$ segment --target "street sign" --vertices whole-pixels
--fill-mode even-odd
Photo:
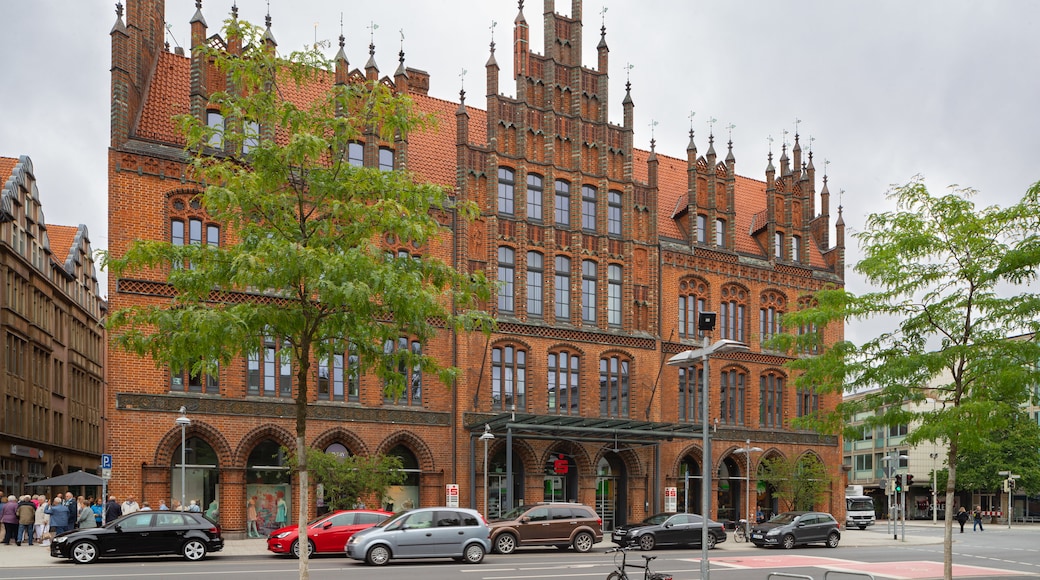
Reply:
[[[459,507],[459,488],[458,484],[446,484],[446,503],[447,507]]]
[[[103,470],[108,468],[110,471],[113,466],[113,456],[110,454],[101,454],[101,466]]]
[[[108,480],[111,479],[112,471],[111,467],[107,468],[103,467],[101,471],[101,476],[104,480]]]
[[[672,512],[677,511],[677,487],[665,487],[664,493],[665,503],[665,512]]]

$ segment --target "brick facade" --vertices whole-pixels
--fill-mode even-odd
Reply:
[[[724,161],[717,160],[712,135],[706,155],[698,155],[693,133],[685,160],[634,148],[632,90],[625,90],[622,126],[607,121],[607,38],[601,33],[596,70],[581,66],[581,0],[573,0],[570,18],[556,14],[546,0],[545,55],[532,52],[522,10],[514,24],[515,97],[502,96],[494,46],[487,64],[486,110],[429,97],[427,73],[403,66],[382,81],[411,96],[420,110],[437,118],[436,128],[393,143],[365,140],[363,161],[376,166],[382,149],[392,150],[395,163],[481,207],[479,220],[458,225],[424,252],[471,271],[482,270],[495,279],[512,274],[512,287],[490,305],[500,325],[492,336],[443,334],[421,348],[463,371],[455,386],[424,376],[421,399],[411,406],[385,402],[375,377],[360,377],[357,399],[323,400],[314,392],[308,426],[309,444],[323,449],[337,442],[352,453],[369,454],[405,449],[413,462],[407,491],[421,505],[443,504],[446,483],[460,484],[462,505],[482,506],[483,447],[477,440],[484,422],[515,410],[500,397],[511,371],[513,388],[525,387],[515,412],[525,417],[573,416],[693,425],[700,419],[680,413],[679,371],[663,364],[668,357],[701,344],[701,338],[680,328],[679,295],[705,299],[703,309],[720,312],[720,322],[741,320],[732,331],[752,349],[712,361],[712,418],[718,417],[711,462],[732,477],[715,481],[714,516],[729,519],[743,502],[744,456],[732,452],[747,440],[766,451],[752,458],[752,473],[763,457],[814,454],[840,474],[840,438],[791,429],[789,421],[799,413],[798,396],[787,384],[786,356],[761,349],[759,317],[771,321],[826,284],[843,285],[844,227],[838,214],[835,245],[829,245],[829,195],[826,185],[817,193],[811,152],[804,164],[797,136],[789,160],[785,143],[778,177],[769,159],[764,181],[738,176],[731,142]],[[109,444],[131,467],[112,483],[117,495],[132,493],[153,503],[173,500],[180,430],[173,422],[184,405],[192,422],[186,434],[208,445],[212,468],[189,466],[220,482],[202,492],[220,501],[220,524],[231,533],[245,531],[245,500],[264,475],[249,457],[265,441],[293,447],[292,397],[264,397],[246,390],[246,360],[222,369],[215,386],[172,383],[169,371],[113,348],[108,361]],[[172,111],[204,114],[205,96],[218,80],[205,63],[158,47],[163,0],[129,0],[126,24],[120,14],[113,29],[113,140],[110,152],[110,251],[119,256],[136,239],[169,239],[171,219],[206,219],[174,204],[200,188],[185,178],[181,142],[168,118]],[[611,442],[588,431],[566,439],[525,436],[512,441],[518,493],[527,504],[553,496],[597,506],[610,524],[663,509],[663,487],[682,484],[683,464],[701,465],[699,440],[678,438],[641,446]],[[162,302],[169,293],[159,274],[152,279],[109,279],[113,309]],[[341,50],[335,80],[380,79],[375,63],[350,71]],[[489,447],[492,474],[501,477],[506,433],[498,432]],[[546,478],[546,464],[562,454],[574,469],[558,481]],[[780,379],[783,393],[776,404],[759,401],[766,376]],[[192,20],[192,42],[224,42],[208,33],[200,10]],[[825,509],[842,513],[842,483],[837,476]],[[735,380],[724,414],[716,382],[724,376]],[[841,327],[823,329],[827,345],[842,338]],[[832,395],[818,400],[819,407],[833,408],[840,399]],[[489,503],[502,508],[501,483]],[[733,303],[733,318],[722,317],[723,303]],[[557,203],[557,182],[569,188]],[[615,442],[627,439],[623,428],[612,434]],[[542,282],[527,284],[532,271]]]

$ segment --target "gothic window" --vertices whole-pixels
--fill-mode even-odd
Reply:
[[[345,401],[343,400],[355,401],[359,400],[359,358],[352,344],[350,344],[346,352],[334,350],[327,355],[319,358],[318,365],[317,393],[320,400]]]
[[[812,415],[819,411],[819,396],[814,388],[809,388],[799,387],[797,390],[797,404],[796,415],[800,417]]]
[[[594,186],[587,185],[582,185],[582,229],[593,233],[596,229],[596,221],[597,201],[596,196],[597,192]]]
[[[525,410],[526,406],[526,350],[512,345],[504,345],[492,348],[492,379],[491,383],[492,397],[492,410],[497,411]]]
[[[798,351],[802,354],[807,354],[812,355],[819,354],[822,336],[821,338],[817,325],[812,322],[800,324],[798,330]],[[813,301],[811,297],[804,297],[798,300],[798,309],[802,310],[813,306]]]
[[[171,196],[169,201],[170,229],[170,243],[175,246],[194,245],[201,245],[220,246],[220,226],[209,221],[200,201],[196,194],[179,194]],[[176,269],[182,264],[173,264]]]
[[[394,151],[392,149],[381,147],[379,150],[378,164],[381,171],[391,171],[395,169]]]
[[[422,372],[418,360],[409,368],[405,357],[398,357],[396,372],[403,376],[404,390],[395,396],[390,393],[386,394],[384,400],[388,403],[400,405],[417,406],[422,406]],[[408,352],[415,357],[421,356],[422,352],[421,345],[418,341],[411,341],[406,337],[400,337],[397,341],[387,340],[384,344],[384,354],[389,356]]]
[[[566,228],[570,226],[570,186],[569,182],[561,180],[556,180],[555,185],[555,222],[557,226]]]
[[[596,322],[597,300],[597,263],[588,259],[582,262],[582,321],[593,324]]]
[[[544,258],[542,254],[532,251],[527,253],[527,314],[532,317],[542,318],[543,314],[543,294],[544,272]]]
[[[511,216],[514,215],[514,203],[515,175],[512,169],[503,167],[498,169],[498,213]]]
[[[515,250],[508,247],[502,246],[498,248],[498,307],[499,311],[511,313],[514,311],[514,297],[515,287],[514,283],[515,267]]]
[[[555,286],[554,290],[555,304],[555,316],[559,322],[568,322],[570,317],[570,279],[571,259],[565,256],[557,256],[555,259]]]
[[[622,192],[613,190],[608,192],[608,235],[613,236],[621,236],[622,230]]]
[[[622,268],[620,265],[612,264],[608,266],[608,302],[607,306],[608,320],[608,324],[613,327],[620,327],[622,324]]]
[[[726,246],[725,241],[725,235],[726,221],[721,218],[717,218],[715,224],[716,225],[715,232],[715,245],[718,247],[723,248]]]
[[[746,376],[742,373],[735,369],[722,372],[720,378],[720,420],[723,424],[736,425],[743,425],[745,421],[744,417]]]
[[[541,176],[536,174],[527,174],[527,217],[532,220],[539,222],[543,221],[543,180]]]
[[[222,148],[224,140],[224,117],[219,111],[211,110],[207,112],[207,127],[213,131],[207,143],[208,147],[218,148]]]
[[[684,422],[699,422],[701,415],[701,406],[702,388],[701,384],[702,370],[694,367],[680,367],[679,372],[678,384],[679,388],[679,402],[678,419]]]
[[[572,352],[565,350],[550,352],[548,356],[548,384],[547,409],[549,413],[569,415],[576,415],[580,413],[579,379],[580,357]]]
[[[782,315],[784,311],[786,301],[784,296],[778,292],[774,291],[769,291],[762,294],[761,298],[759,331],[760,329],[760,344],[763,344],[782,332]]]
[[[703,280],[697,279],[680,280],[678,302],[678,322],[680,338],[690,339],[703,337],[703,333],[697,329],[698,314],[706,310],[707,292],[707,284]]]
[[[604,417],[625,418],[629,417],[629,392],[630,388],[629,373],[630,362],[625,358],[615,355],[600,360],[600,414]]]
[[[784,234],[781,232],[776,232],[774,239],[774,256],[778,259],[784,259],[784,254],[783,250],[784,246]]]
[[[746,324],[746,309],[747,293],[743,288],[733,285],[726,285],[721,290],[722,301],[719,316],[719,325],[721,329],[721,338],[745,342]]]
[[[703,214],[697,214],[696,219],[696,243],[703,244],[707,244],[707,216]]]
[[[760,426],[770,428],[782,428],[783,390],[783,376],[773,372],[769,372],[760,376]]]
[[[272,337],[265,337],[260,353],[247,354],[247,395],[273,397],[292,397],[292,370],[289,344],[277,341]]]
[[[171,373],[171,391],[179,391],[199,393],[210,393],[215,394],[219,393],[219,369],[212,374],[201,371],[199,372],[192,372],[189,364],[177,371]]]
[[[802,249],[801,237],[797,235],[793,235],[791,238],[791,260],[795,262],[801,261]]]
[[[364,164],[364,147],[362,143],[356,142],[350,142],[348,145],[348,153],[347,158],[350,165],[357,167],[362,167]]]

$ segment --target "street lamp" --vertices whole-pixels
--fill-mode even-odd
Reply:
[[[186,469],[185,465],[186,461],[186,428],[191,425],[191,421],[186,415],[186,407],[182,406],[180,409],[181,416],[176,419],[175,423],[181,427],[181,463],[180,467],[181,475],[181,510],[185,510],[185,475]]]
[[[484,442],[484,478],[483,482],[484,486],[484,493],[483,510],[485,519],[488,519],[488,496],[489,492],[488,487],[488,442],[495,439],[495,435],[492,433],[489,425],[485,424],[484,432],[479,439]]]
[[[762,448],[750,446],[750,439],[747,439],[745,446],[734,450],[733,454],[745,454],[747,461],[745,493],[745,508],[748,512],[745,528],[746,533],[752,520],[753,513],[750,509],[750,483],[751,453],[756,452],[763,452]]]
[[[709,340],[707,333],[715,329],[716,313],[710,312],[701,312],[698,316],[698,330],[704,332],[703,348],[685,351],[670,358],[667,364],[673,366],[692,368],[699,360],[702,365],[702,411],[701,415],[703,455],[702,484],[702,520],[700,576],[702,580],[709,580],[710,571],[708,559],[708,545],[712,460],[708,415],[709,415],[709,355],[748,351],[748,346],[742,342],[726,339],[719,340],[709,346]]]

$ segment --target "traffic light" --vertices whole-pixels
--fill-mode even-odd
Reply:
[[[908,488],[912,486],[914,477],[912,474],[907,474],[905,483]]]
[[[900,473],[895,476],[895,492],[898,493],[902,492],[903,487],[902,476]]]

